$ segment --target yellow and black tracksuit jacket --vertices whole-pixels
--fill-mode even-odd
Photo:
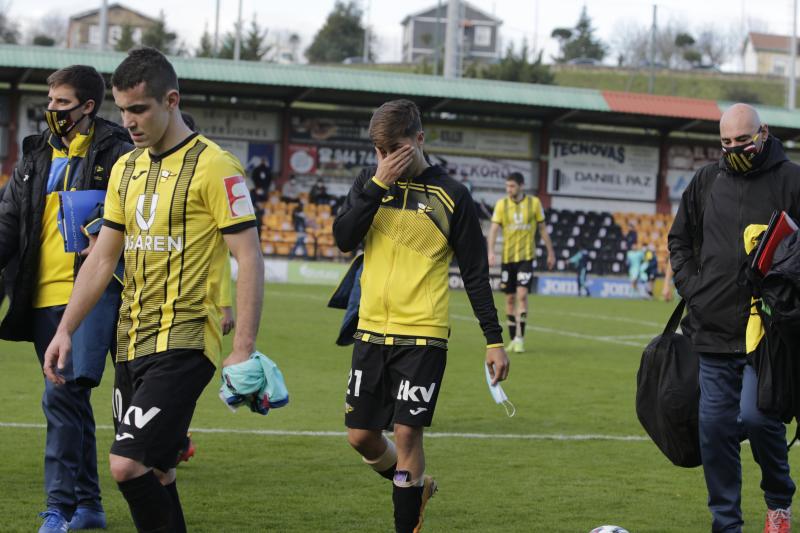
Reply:
[[[334,222],[333,231],[337,245],[344,252],[353,251],[363,240],[365,253],[358,327],[360,331],[379,335],[381,339],[416,338],[421,345],[425,339],[446,340],[449,335],[449,266],[454,254],[458,263],[467,293],[488,345],[502,345],[502,330],[498,322],[490,286],[486,245],[473,202],[467,188],[449,177],[442,167],[432,166],[417,177],[399,180],[388,188],[374,178],[376,168],[365,168],[356,179]]]

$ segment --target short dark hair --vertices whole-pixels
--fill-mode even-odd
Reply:
[[[422,130],[420,111],[414,102],[406,99],[399,99],[386,102],[375,111],[370,121],[369,130],[370,139],[379,149],[386,150],[392,146],[398,139],[411,137]]]
[[[512,172],[506,177],[506,181],[512,181],[516,182],[519,186],[523,185],[524,181],[524,176],[519,172]]]
[[[97,114],[103,102],[106,88],[106,84],[103,78],[94,67],[83,65],[73,65],[58,70],[49,75],[46,82],[50,88],[67,85],[73,88],[77,98],[82,104],[89,100],[93,100],[95,104],[94,108],[91,114],[92,117]]]
[[[129,51],[128,55],[116,69],[111,78],[111,83],[114,88],[122,90],[129,90],[144,82],[146,86],[146,90],[148,95],[158,100],[162,100],[170,90],[179,90],[178,80],[174,68],[164,55],[155,48],[141,47]]]

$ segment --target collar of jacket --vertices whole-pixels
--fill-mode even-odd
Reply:
[[[729,174],[746,177],[755,177],[772,169],[778,165],[788,160],[781,141],[776,137],[770,135],[767,139],[765,148],[768,152],[767,157],[762,165],[745,173],[733,172],[728,165],[723,155],[721,156],[718,164],[720,169]]]

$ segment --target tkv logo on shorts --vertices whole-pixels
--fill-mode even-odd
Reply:
[[[126,425],[134,425],[138,430],[142,428],[161,412],[161,409],[157,407],[152,407],[145,413],[142,408],[133,405],[128,408],[124,415],[122,414],[123,402],[122,395],[119,389],[115,389],[112,404],[112,414],[118,421]],[[119,437],[124,437],[126,433]],[[122,438],[117,439],[122,441]]]
[[[435,382],[433,383],[427,388],[420,386],[411,386],[410,381],[406,380],[402,380],[399,387],[397,398],[397,400],[412,401],[417,402],[421,401],[417,395],[418,392],[425,403],[429,403],[431,399],[436,386]]]

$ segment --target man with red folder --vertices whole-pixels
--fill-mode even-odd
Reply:
[[[759,410],[756,403],[757,379],[753,366],[747,364],[745,334],[750,311],[751,296],[748,288],[737,283],[740,270],[747,262],[743,241],[744,231],[751,225],[766,225],[774,211],[784,211],[795,220],[800,220],[800,167],[789,161],[779,140],[771,136],[755,109],[745,104],[735,104],[725,111],[720,122],[721,159],[698,170],[684,193],[669,236],[670,259],[677,290],[688,303],[688,315],[682,325],[700,359],[700,392],[699,421],[701,453],[714,532],[738,532],[742,531],[740,441],[749,439],[753,455],[762,472],[761,484],[768,509],[764,532],[789,532],[791,527],[791,503],[796,487],[790,476],[784,425],[775,414]]]

